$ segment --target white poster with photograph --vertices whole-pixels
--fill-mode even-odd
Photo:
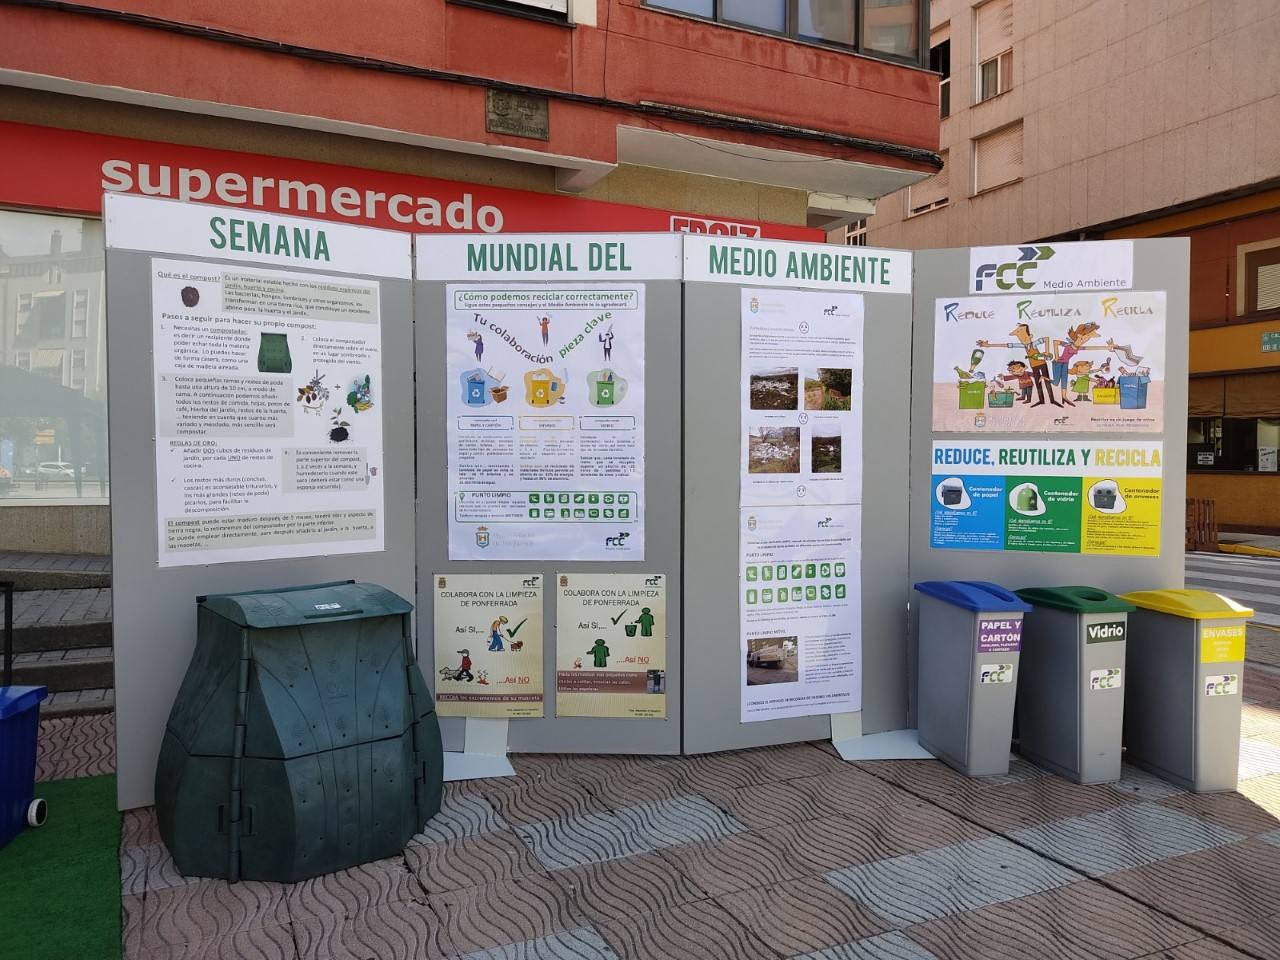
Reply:
[[[742,437],[740,505],[857,503],[861,499],[863,298],[856,294],[746,288],[741,291]]]
[[[543,643],[543,580],[540,574],[449,574],[434,574],[435,703],[438,716],[450,716],[516,719],[544,716]]]
[[[861,707],[860,507],[854,506],[811,506],[741,508],[740,529],[741,721],[748,722],[859,711]]]
[[[666,718],[666,659],[668,634],[665,574],[562,573],[558,575],[556,644],[556,716],[564,717]]]
[[[449,505],[449,558],[456,560],[642,560],[644,556],[644,388],[645,284],[452,285],[447,286],[447,414]]]
[[[1165,374],[1166,301],[1165,292],[1122,292],[952,298],[936,300],[933,390],[933,429],[938,432],[1158,432],[1163,429]]]
[[[152,291],[159,566],[163,567],[383,550],[384,520],[383,427],[380,288],[378,282],[280,269],[157,259],[152,261]]]

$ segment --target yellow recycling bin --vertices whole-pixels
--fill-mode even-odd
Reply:
[[[1233,791],[1237,787],[1246,623],[1254,612],[1221,595],[1201,590],[1165,589],[1129,593],[1121,597],[1139,608],[1130,614],[1126,659],[1124,731],[1127,760],[1173,782],[1197,792]]]

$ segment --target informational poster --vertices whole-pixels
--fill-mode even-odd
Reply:
[[[450,559],[531,560],[642,560],[644,556],[644,388],[645,284],[493,285],[448,285],[447,290],[447,411]]]
[[[857,294],[747,288],[741,290],[742,436],[740,505],[856,503],[861,497],[863,298]]]
[[[436,712],[441,716],[453,716],[515,719],[544,716],[543,645],[543,577],[538,574],[434,574],[434,615]]]
[[[667,580],[664,574],[599,574],[565,573],[558,575],[556,658],[556,716],[569,717],[666,718]]]
[[[156,463],[159,563],[162,567],[382,550],[384,528],[383,426],[380,285],[375,281],[273,268],[156,259],[152,261]],[[279,228],[277,240],[294,250],[304,241],[324,244],[324,231]],[[212,236],[233,244],[234,228],[215,216]]]
[[[1102,440],[1097,441],[935,441],[932,446],[931,547],[942,549],[993,550],[1158,557],[1160,548],[1163,443]]]
[[[742,508],[740,543],[741,705],[741,722],[858,711],[861,705],[860,509],[855,506],[772,507]]]
[[[942,298],[936,301],[933,390],[933,428],[940,432],[1160,432],[1163,427],[1165,372],[1166,299],[1163,292],[1094,293]]]

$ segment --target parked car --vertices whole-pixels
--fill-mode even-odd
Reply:
[[[43,480],[74,480],[76,475],[72,464],[64,461],[40,462],[37,469],[37,476]]]
[[[776,669],[780,669],[785,661],[786,654],[782,646],[770,646],[748,652],[748,665]]]

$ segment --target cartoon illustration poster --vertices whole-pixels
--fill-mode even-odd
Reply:
[[[932,451],[931,547],[941,549],[998,550],[1154,557],[1160,554],[1163,443],[1107,440],[1012,442],[934,441]]]
[[[543,643],[543,577],[537,574],[434,574],[435,700],[438,715],[516,719],[544,716]]]
[[[854,294],[743,288],[741,305],[742,431],[740,505],[856,503],[861,497],[863,297]]]
[[[938,299],[936,303],[933,392],[933,429],[940,432],[1160,432],[1163,428],[1166,316],[1166,298],[1163,292],[1103,292],[1086,294],[1042,294]]]
[[[861,629],[860,508],[856,506],[811,506],[741,508],[740,548],[741,722],[748,722],[857,711],[861,709]]]
[[[564,573],[558,575],[556,658],[556,716],[643,718],[666,718],[666,691],[667,610],[665,574],[598,574]]]
[[[384,502],[380,286],[377,281],[278,269],[156,259],[152,261],[158,557],[160,567],[383,550]]]
[[[642,560],[644,556],[644,284],[555,286],[447,286],[447,413],[450,559],[561,560]]]

